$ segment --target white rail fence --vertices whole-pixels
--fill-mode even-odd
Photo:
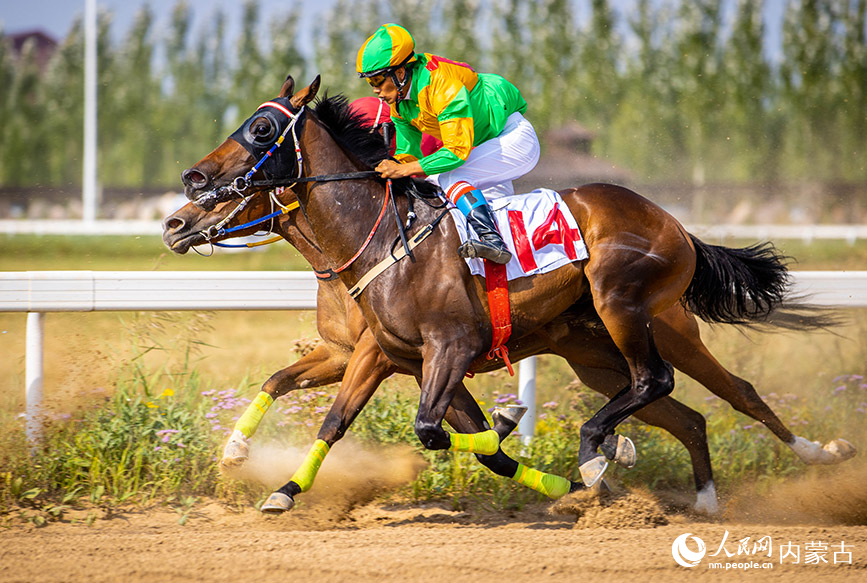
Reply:
[[[0,312],[27,312],[26,335],[25,378],[27,433],[29,439],[37,440],[41,431],[38,413],[43,393],[43,361],[44,316],[45,312],[219,310],[311,310],[316,308],[317,282],[312,272],[221,272],[36,271],[32,272],[0,272]],[[809,294],[810,302],[818,305],[848,307],[867,307],[867,271],[838,272],[824,271],[793,271],[793,294]],[[519,364],[519,397],[529,408],[518,429],[525,438],[535,434],[535,358],[527,358]]]

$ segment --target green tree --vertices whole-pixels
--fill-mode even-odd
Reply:
[[[818,178],[830,178],[835,176],[841,153],[835,138],[833,113],[841,101],[842,93],[839,83],[840,64],[837,58],[837,9],[841,3],[831,0],[795,0],[790,3],[785,16],[783,30],[783,60],[780,69],[783,84],[782,107],[785,117],[785,174],[790,177],[803,177],[806,168]]]
[[[843,14],[843,36],[840,73],[841,79],[840,87],[843,97],[842,102],[837,110],[837,126],[842,130],[841,143],[842,169],[843,177],[850,180],[863,180],[867,174],[867,35],[867,0],[855,0],[849,3],[848,8]]]
[[[308,81],[305,66],[305,60],[297,45],[298,31],[298,23],[300,19],[300,9],[296,6],[283,15],[273,19],[271,25],[271,48],[268,60],[269,79],[272,80],[270,91],[276,93],[285,77],[291,74],[298,84]]]
[[[615,16],[607,0],[592,0],[591,5],[592,9],[590,25],[580,36],[579,62],[577,68],[577,79],[573,80],[571,92],[575,92],[574,82],[579,80],[577,89],[579,93],[576,110],[578,117],[600,135],[603,149],[608,140],[610,127],[623,96],[624,87],[618,68],[618,57],[625,52],[621,37],[616,31],[616,24]]]
[[[575,113],[576,82],[577,78],[575,48],[578,44],[572,14],[571,5],[568,0],[543,0],[531,4],[528,14],[529,18],[527,25],[531,36],[525,55],[531,55],[532,71],[521,83],[521,89],[531,106],[532,112],[528,111],[537,127],[542,131],[573,117]]]
[[[260,42],[262,32],[259,20],[259,5],[257,0],[245,0],[243,7],[242,23],[237,52],[238,65],[235,70],[233,88],[234,102],[243,114],[252,111],[263,101],[264,97],[274,91],[273,83],[268,84],[269,73],[266,69],[267,61],[264,57]]]
[[[772,108],[777,90],[774,83],[770,65],[764,56],[763,43],[766,33],[762,17],[763,2],[759,0],[739,0],[731,34],[722,54],[722,86],[726,95],[723,111],[724,126],[719,129],[725,136],[727,146],[725,160],[720,162],[728,171],[728,177],[739,180],[762,179],[774,179],[778,165],[779,120]]]
[[[627,17],[628,27],[637,40],[637,49],[623,66],[623,96],[616,109],[610,127],[600,129],[602,144],[607,145],[601,153],[612,158],[615,162],[634,171],[637,176],[643,179],[662,177],[671,178],[672,152],[677,148],[672,129],[677,127],[677,107],[674,102],[671,63],[674,59],[670,50],[666,50],[662,39],[668,38],[666,23],[672,20],[664,13],[652,10],[651,0],[638,0],[635,10]]]
[[[104,86],[104,91],[112,104],[111,112],[102,112],[102,120],[107,126],[100,148],[100,155],[103,179],[107,184],[132,186],[145,184],[159,175],[162,143],[160,134],[154,131],[155,109],[161,97],[153,69],[153,45],[150,39],[154,15],[146,5],[137,13],[133,26],[119,48],[114,65],[116,69],[111,76],[114,82],[109,86]]]
[[[9,185],[24,185],[43,184],[44,175],[41,170],[46,156],[44,141],[47,136],[53,135],[43,123],[44,119],[42,105],[44,101],[34,41],[25,42],[7,90],[9,110],[14,113],[5,119],[2,125],[4,156],[2,183]]]
[[[443,7],[442,32],[438,37],[442,40],[434,45],[429,49],[422,49],[428,52],[434,52],[452,59],[468,63],[477,70],[481,68],[482,52],[476,31],[480,9],[479,0],[457,0],[452,2],[446,2]]]

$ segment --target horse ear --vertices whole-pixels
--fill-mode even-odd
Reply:
[[[294,88],[295,84],[294,80],[290,74],[286,79],[281,89],[280,93],[278,97],[290,97],[294,92]]]
[[[318,74],[310,85],[300,90],[294,95],[292,97],[290,101],[293,107],[300,108],[313,100],[316,96],[320,87],[320,77]]]

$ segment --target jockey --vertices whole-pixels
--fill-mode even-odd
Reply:
[[[390,105],[397,138],[395,160],[383,160],[375,169],[385,178],[397,178],[415,175],[426,175],[440,186],[448,197],[467,218],[480,240],[469,240],[457,250],[462,257],[480,257],[503,264],[511,259],[486,200],[515,193],[511,181],[527,173],[536,165],[539,155],[539,142],[532,125],[522,116],[528,105],[516,87],[499,75],[477,73],[468,65],[426,53],[416,55],[413,38],[407,30],[397,24],[384,24],[366,41],[357,54],[357,69],[359,76],[367,79],[376,95]],[[443,141],[443,148],[425,156],[420,148],[423,132]]]

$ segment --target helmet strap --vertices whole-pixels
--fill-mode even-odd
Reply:
[[[407,84],[411,79],[411,74],[408,67],[405,65],[403,65],[404,73],[404,77],[402,81],[399,81],[396,73],[397,69],[390,71],[389,75],[398,92],[397,96],[396,103],[402,101],[404,98],[402,94],[404,89]]]

